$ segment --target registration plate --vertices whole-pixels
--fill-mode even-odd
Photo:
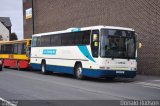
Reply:
[[[117,74],[124,74],[126,72],[122,71],[116,71]]]

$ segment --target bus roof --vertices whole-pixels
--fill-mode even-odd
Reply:
[[[72,32],[76,32],[77,31],[78,32],[79,31],[92,30],[104,28],[109,29],[113,29],[124,30],[133,31],[135,30],[131,28],[121,27],[114,26],[110,26],[98,25],[100,26],[95,26],[85,27],[79,28],[77,27],[69,28],[66,30],[51,32],[36,34],[35,34],[31,37],[37,36],[41,36],[54,34],[65,33]]]
[[[29,40],[32,40],[30,39],[25,39],[23,40],[19,40],[7,41],[0,41],[0,44],[9,44],[20,43],[25,42]]]

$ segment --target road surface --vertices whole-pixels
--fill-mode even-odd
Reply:
[[[138,75],[136,78],[132,79],[116,79],[113,81],[108,81],[101,79],[86,78],[85,80],[76,80],[73,76],[64,74],[60,74],[42,75],[40,72],[36,71],[19,71],[14,69],[10,69],[4,68],[2,72],[0,72],[0,98],[2,98],[6,100],[129,100],[160,100],[160,79],[159,77],[147,76],[142,76]]]

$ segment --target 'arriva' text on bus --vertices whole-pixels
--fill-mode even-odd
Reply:
[[[129,28],[109,26],[91,26],[93,27],[75,28],[70,28],[66,30],[46,33],[36,34],[32,36],[31,58],[30,63],[33,69],[38,69],[44,74],[51,71],[54,72],[58,72],[72,74],[78,79],[83,79],[86,75],[87,77],[104,78],[112,78],[119,77],[128,78],[132,78],[136,76],[137,64],[136,57],[137,59],[136,41],[135,32],[133,29]]]

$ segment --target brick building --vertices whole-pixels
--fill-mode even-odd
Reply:
[[[108,25],[115,26],[130,27],[135,29],[138,35],[138,42],[142,42],[143,46],[142,48],[138,50],[138,73],[160,75],[160,18],[160,0],[32,0],[23,0],[23,4],[24,26],[24,38],[30,38],[33,33],[39,33],[52,31],[63,30],[72,27],[81,27],[97,25]],[[26,15],[28,11],[32,12],[32,16],[28,17]]]

